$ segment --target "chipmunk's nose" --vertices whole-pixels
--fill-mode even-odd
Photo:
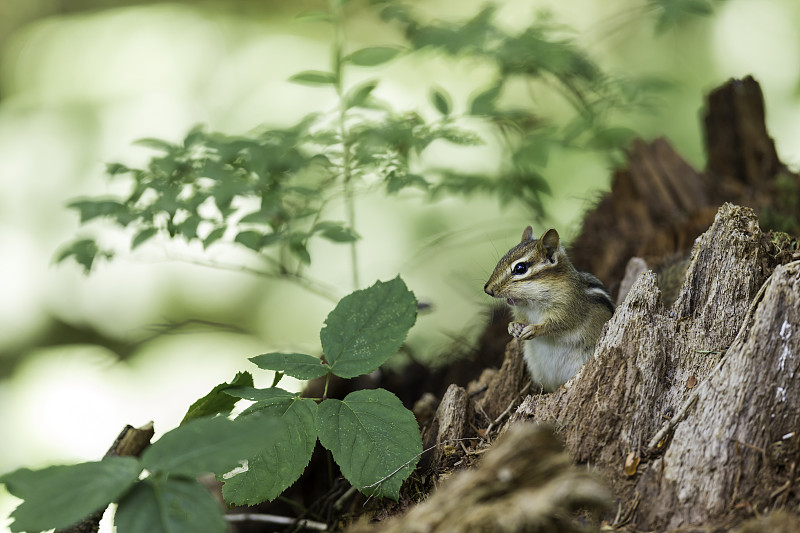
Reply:
[[[494,290],[489,288],[488,283],[484,285],[484,291],[489,295],[493,297],[495,296]]]

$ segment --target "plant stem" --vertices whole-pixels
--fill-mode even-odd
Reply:
[[[342,0],[330,0],[331,12],[334,30],[334,41],[332,62],[335,79],[335,87],[339,103],[339,115],[338,119],[339,133],[342,145],[342,172],[346,222],[351,229],[355,229],[355,215],[354,194],[352,180],[353,176],[352,172],[351,147],[346,126],[346,119],[347,103],[345,99],[343,88],[342,72],[344,33],[344,23],[342,9]],[[350,255],[353,290],[360,288],[357,246],[356,242],[350,242]]]

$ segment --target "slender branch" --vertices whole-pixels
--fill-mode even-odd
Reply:
[[[221,262],[198,258],[191,258],[169,255],[170,260],[221,270],[243,273],[273,279],[284,280],[292,282],[313,294],[335,303],[339,299],[335,296],[337,291],[334,288],[295,273],[289,272],[280,272]]]
[[[230,514],[225,516],[226,521],[231,522],[259,522],[284,525],[292,525],[309,530],[324,531],[328,530],[327,524],[306,519],[295,519],[290,517],[286,517],[274,515],[251,513],[244,513],[240,514]]]
[[[342,67],[343,61],[344,23],[342,8],[342,0],[330,0],[334,31],[334,41],[332,62],[335,79],[335,87],[339,103],[338,126],[342,147],[342,172],[346,222],[351,229],[355,229],[355,213],[354,194],[352,180],[353,176],[352,169],[352,147],[349,140],[346,125],[346,119],[347,103],[344,96]],[[349,243],[353,290],[359,289],[360,285],[358,265],[357,242]]]

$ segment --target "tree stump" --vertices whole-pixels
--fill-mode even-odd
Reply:
[[[555,423],[575,461],[600,469],[619,497],[621,506],[637,509],[630,517],[631,526],[640,529],[670,529],[722,520],[739,506],[763,511],[776,507],[776,498],[791,493],[800,439],[800,260],[778,267],[774,243],[764,236],[751,209],[725,204],[719,211],[713,226],[696,242],[679,298],[668,310],[662,304],[654,273],[643,272],[605,329],[593,357],[577,376],[553,394],[527,397],[509,423],[525,420]]]

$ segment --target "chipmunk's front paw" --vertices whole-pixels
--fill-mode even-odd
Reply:
[[[529,340],[537,335],[539,326],[534,324],[527,324],[519,322],[511,322],[508,326],[508,331],[511,336],[523,340]]]

